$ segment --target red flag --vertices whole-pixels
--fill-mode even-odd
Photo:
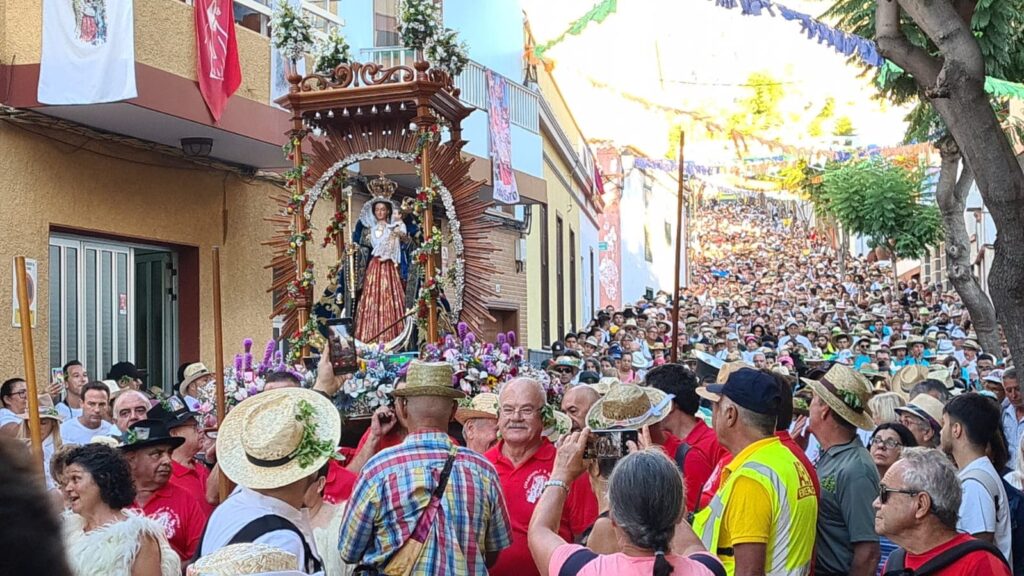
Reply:
[[[200,91],[216,123],[220,118],[229,98],[239,87],[242,78],[237,49],[233,17],[232,0],[194,0],[197,47],[197,74]]]

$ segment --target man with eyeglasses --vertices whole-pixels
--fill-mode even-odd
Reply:
[[[999,434],[999,409],[993,400],[977,393],[971,392],[953,398],[946,406],[942,417],[941,444],[943,451],[954,459],[957,466],[963,494],[957,526],[958,530],[997,545],[1008,562],[1011,558],[1011,519],[1006,493],[998,472],[987,454],[989,450],[997,460],[1005,460],[1003,441]]]
[[[567,490],[568,496],[558,533],[567,541],[574,541],[597,519],[597,503],[586,475],[581,476],[570,484],[551,477],[556,451],[554,445],[541,435],[545,427],[543,413],[547,395],[539,381],[528,378],[516,378],[505,384],[499,394],[498,426],[501,436],[499,443],[485,454],[498,473],[507,508],[512,530],[512,545],[503,551],[489,573],[494,576],[534,576],[539,574],[528,547],[527,530],[535,507],[544,489]]]
[[[947,458],[939,450],[922,448],[905,448],[898,461],[891,466],[881,481],[878,494],[873,503],[875,513],[874,526],[877,533],[901,547],[891,554],[881,573],[902,569],[919,570],[945,553],[952,551],[946,558],[949,562],[935,574],[950,575],[977,575],[1010,576],[1010,571],[999,550],[957,531],[957,521],[962,499],[960,483],[956,471]]]

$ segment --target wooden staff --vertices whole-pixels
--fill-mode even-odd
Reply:
[[[432,296],[428,301],[428,326],[427,343],[437,343],[438,337],[437,302]],[[432,186],[429,150],[431,146],[427,145],[423,147],[421,158],[421,187],[426,190]],[[428,201],[423,216],[423,236],[425,245],[431,241],[433,227],[433,219],[432,202]],[[429,286],[434,278],[435,274],[435,263],[433,255],[427,259],[425,268],[424,283]],[[419,125],[422,131],[430,129],[430,124],[423,123]]]
[[[223,423],[226,416],[225,385],[224,380],[224,365],[222,323],[221,292],[220,248],[214,245],[212,255],[214,328],[216,389],[216,408],[218,420],[218,427]],[[222,503],[228,496],[229,485],[226,478],[221,471],[219,479],[219,498]]]
[[[684,155],[685,133],[680,130],[678,159],[677,214],[675,248],[675,271],[672,313],[672,334],[674,340],[670,349],[670,360],[673,364],[678,361],[679,339],[679,325],[680,305],[679,298],[681,279],[681,267],[682,253],[685,249],[682,230],[684,211]]]
[[[27,388],[27,394],[30,437],[33,461],[40,476],[44,474],[41,428],[35,370],[30,303],[25,259],[22,255],[15,258],[18,297],[26,384]]]

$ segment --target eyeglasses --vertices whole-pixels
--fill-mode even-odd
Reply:
[[[510,406],[503,406],[501,409],[501,414],[506,417],[512,417],[517,414],[525,419],[531,418],[540,411],[535,406],[523,406],[518,408],[514,408]]]
[[[553,369],[555,372],[561,374],[570,374],[574,372],[575,371],[571,368],[565,367],[561,367]]]
[[[900,448],[903,446],[901,442],[891,439],[884,439],[880,437],[876,437],[872,439],[870,443],[872,447],[883,447],[887,450],[892,450],[896,448]]]
[[[15,392],[10,393],[9,396],[17,396],[23,398],[27,398],[27,389]]]
[[[880,503],[885,504],[889,501],[889,494],[894,493],[906,494],[908,495],[915,496],[923,491],[918,490],[902,489],[889,488],[883,484],[879,484],[879,499]]]

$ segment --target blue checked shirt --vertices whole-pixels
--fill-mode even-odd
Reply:
[[[340,556],[346,563],[371,565],[380,568],[410,536],[438,481],[452,442],[445,432],[412,434],[400,445],[381,451],[367,462],[354,487],[343,522],[339,543]],[[498,477],[493,467],[483,456],[464,448],[459,448],[439,510],[418,560],[412,570],[413,576],[487,575],[486,554],[499,552],[511,545],[510,524]]]

